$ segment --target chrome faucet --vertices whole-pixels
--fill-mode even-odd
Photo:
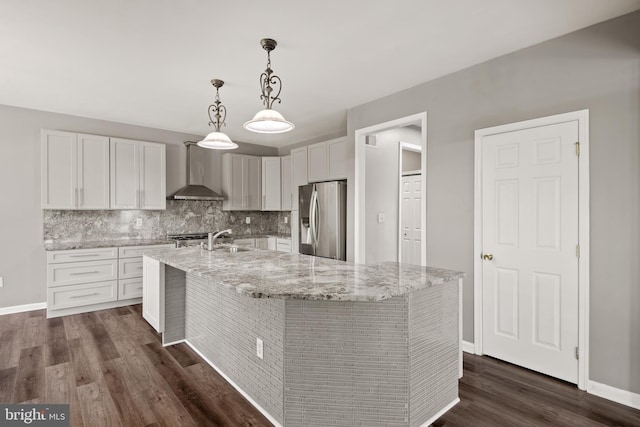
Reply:
[[[232,234],[232,230],[231,229],[227,229],[227,230],[220,231],[214,234],[215,233],[208,233],[208,237],[207,250],[212,251],[214,247],[215,242],[217,238],[225,234]]]

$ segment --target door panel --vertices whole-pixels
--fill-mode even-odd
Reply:
[[[400,262],[405,263],[419,265],[421,264],[421,210],[422,198],[421,194],[422,186],[422,179],[420,175],[402,176],[402,207],[401,223],[402,241],[402,249]]]
[[[149,209],[164,210],[166,207],[166,187],[165,170],[166,166],[165,155],[165,145],[154,143],[139,143],[139,147],[141,160],[140,169],[140,205],[141,209]]]
[[[79,190],[78,207],[81,209],[107,209],[110,207],[109,182],[109,138],[100,136],[78,134],[78,184]]]
[[[139,169],[139,154],[136,141],[112,138],[110,145],[110,173],[111,199],[110,204],[112,209],[134,209],[139,207],[139,180],[140,176]]]
[[[493,259],[483,260],[483,353],[577,384],[578,366],[574,351],[578,344],[578,261],[575,248],[578,243],[578,158],[575,153],[575,144],[578,140],[578,122],[574,121],[487,136],[482,140],[482,184],[483,252],[493,254]]]

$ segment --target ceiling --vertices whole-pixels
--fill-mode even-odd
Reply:
[[[4,104],[202,135],[209,133],[207,110],[216,92],[209,82],[213,77],[226,81],[220,95],[229,112],[224,130],[233,140],[280,147],[316,137],[346,132],[347,109],[505,54],[635,10],[640,9],[640,0],[325,0],[321,1],[275,0],[266,2],[183,0],[112,0],[99,2],[83,0],[36,1],[32,0],[1,0],[0,5],[0,104]],[[266,36],[278,40],[278,47],[272,54],[272,69],[283,79],[282,103],[274,107],[297,126],[291,133],[273,135],[255,134],[241,128],[262,106],[259,97],[259,76],[266,66],[266,55],[258,41]]]

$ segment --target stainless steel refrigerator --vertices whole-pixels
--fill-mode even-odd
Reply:
[[[345,181],[330,181],[299,186],[299,217],[300,221],[299,234],[299,253],[341,260],[346,260],[346,206],[347,202],[346,195],[347,187]]]

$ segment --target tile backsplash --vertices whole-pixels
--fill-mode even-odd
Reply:
[[[236,237],[252,234],[273,233],[290,234],[290,220],[285,225],[284,218],[290,219],[290,212],[230,211],[222,211],[222,201],[167,201],[165,211],[130,210],[43,210],[43,235],[45,242],[118,240],[119,239],[164,239],[167,234],[190,233],[215,231],[230,228],[234,231]],[[251,224],[245,224],[246,216],[251,218]],[[139,218],[142,223],[138,228],[136,223]]]

